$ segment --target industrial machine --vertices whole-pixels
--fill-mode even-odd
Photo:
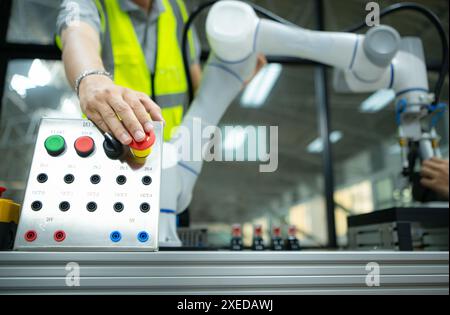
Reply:
[[[382,25],[373,27],[364,35],[346,32],[327,32],[306,30],[297,26],[259,18],[250,4],[239,1],[226,0],[215,2],[209,12],[206,22],[206,32],[211,49],[210,57],[205,67],[202,84],[183,122],[183,132],[178,133],[170,144],[177,153],[187,148],[194,154],[201,155],[201,151],[215,137],[210,125],[215,126],[244,85],[252,75],[257,61],[258,54],[304,58],[334,67],[334,87],[336,91],[346,93],[373,92],[382,89],[392,89],[396,92],[397,116],[399,141],[402,151],[402,175],[401,187],[410,186],[416,176],[416,161],[441,156],[439,141],[435,128],[439,116],[447,106],[439,103],[439,96],[448,66],[448,45],[444,33],[442,71],[434,92],[430,91],[422,41],[415,37],[401,37],[394,28]],[[162,198],[171,201],[177,214],[184,211],[190,203],[193,188],[202,167],[202,160],[184,160],[178,155],[176,171],[179,175],[174,177],[180,183],[181,191],[166,191]],[[170,246],[180,244],[175,232],[175,218],[166,216],[163,219],[162,233],[165,244]],[[204,135],[200,146],[196,149],[193,144],[195,122],[197,122],[197,133]],[[434,17],[433,23],[438,23],[438,19]]]
[[[86,158],[70,145],[54,157],[44,143],[51,137],[63,138],[50,143],[76,143],[77,138],[87,134],[97,144],[103,142],[102,135],[88,122],[80,120],[71,122],[44,120],[41,126],[29,180],[16,244],[16,248],[118,248],[157,249],[157,236],[160,246],[171,247],[182,246],[176,231],[176,215],[184,211],[190,204],[194,187],[202,168],[205,150],[215,141],[215,128],[230,104],[253,74],[258,54],[304,58],[335,67],[334,86],[337,91],[349,93],[372,92],[381,89],[393,89],[397,96],[397,121],[399,125],[399,142],[402,148],[402,168],[406,186],[413,175],[417,158],[425,159],[440,155],[437,135],[433,124],[424,125],[430,115],[441,109],[439,102],[440,85],[433,94],[429,88],[424,54],[421,39],[412,37],[401,37],[393,27],[380,25],[372,28],[364,35],[347,32],[325,32],[308,30],[295,26],[259,18],[250,4],[240,1],[224,0],[213,4],[206,21],[206,31],[211,50],[209,60],[205,66],[202,83],[180,127],[176,129],[171,141],[163,145],[160,137],[161,127],[156,125],[156,142],[150,159],[140,168],[135,169],[110,158],[97,148],[94,159]],[[88,178],[96,173],[96,166],[103,170],[107,185],[101,193],[89,185]],[[61,202],[66,201],[73,198],[71,206],[79,213],[73,216]],[[126,197],[125,211],[114,211],[114,204]],[[154,200],[146,214],[138,207],[149,200]],[[71,174],[76,173],[72,184],[65,182],[61,174]],[[153,183],[148,187],[138,179],[150,175]],[[158,204],[159,172],[161,171],[161,202]],[[47,183],[40,183],[40,173],[50,175]],[[127,186],[120,186],[119,179],[120,174],[127,178]],[[147,233],[146,241],[142,243],[141,232]],[[84,205],[86,198],[96,203]],[[163,150],[162,172],[159,166]],[[135,216],[127,216],[129,207]],[[158,213],[159,208],[159,237],[157,228]],[[48,213],[57,214],[58,220]],[[87,207],[87,213],[80,210]],[[122,189],[118,190],[115,181]],[[89,211],[98,207],[98,211]]]
[[[351,250],[384,250],[407,251],[448,251],[449,233],[449,213],[448,208],[417,207],[415,208],[393,208],[360,215],[352,216],[348,217],[348,248]]]
[[[125,150],[113,139],[107,135],[103,135],[90,121],[81,119],[68,120],[54,119],[43,119],[40,125],[15,242],[15,250],[140,250],[153,251],[158,249],[158,221],[160,205],[160,186],[162,151],[162,124],[154,122],[154,130],[143,143],[131,145],[131,150]]]
[[[169,143],[162,142],[162,125],[158,123],[143,143],[133,143],[130,148],[124,147],[109,134],[102,134],[89,120],[43,119],[40,126],[15,243],[16,252],[0,252],[0,294],[215,294],[224,295],[231,294],[423,294],[448,295],[449,252],[396,252],[392,250],[409,250],[413,247],[438,249],[446,236],[448,249],[448,209],[394,209],[349,219],[351,246],[365,251],[300,252],[295,227],[289,227],[288,240],[283,245],[279,228],[274,228],[271,247],[277,252],[262,251],[243,251],[241,226],[233,225],[231,251],[186,251],[136,252],[157,250],[158,246],[173,247],[181,246],[180,238],[189,246],[204,245],[208,242],[203,230],[180,230],[181,237],[177,236],[176,215],[183,212],[190,203],[194,186],[202,168],[204,150],[216,141],[214,128],[253,72],[258,54],[299,57],[317,61],[336,68],[334,84],[337,91],[357,93],[392,87],[397,93],[397,119],[403,156],[402,172],[405,185],[410,185],[417,160],[440,155],[435,125],[439,105],[440,79],[433,93],[429,91],[422,45],[418,38],[402,38],[391,26],[372,27],[366,35],[309,31],[292,25],[258,18],[253,8],[245,2],[224,0],[214,4],[207,18],[207,33],[212,52],[204,69],[203,82],[182,123]],[[0,198],[0,224],[3,218],[1,205],[18,210],[18,205]],[[261,231],[259,227],[254,242],[261,250]],[[441,77],[445,75],[448,66],[445,60]],[[18,221],[14,215],[4,222]],[[367,251],[375,248],[389,251]],[[54,254],[55,249],[67,252]],[[441,230],[446,224],[447,234]],[[448,60],[448,49],[443,58]],[[432,124],[424,123],[431,117]]]

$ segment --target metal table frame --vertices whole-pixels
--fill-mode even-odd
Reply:
[[[271,294],[449,294],[449,252],[221,252],[216,252],[159,252],[155,253],[119,252],[0,252],[0,294],[246,294],[250,295]],[[370,287],[365,284],[370,271],[366,271],[367,263],[376,262],[380,267],[380,287]],[[67,264],[72,262],[79,265],[79,286],[70,286],[66,285],[67,275],[75,269],[66,270]]]

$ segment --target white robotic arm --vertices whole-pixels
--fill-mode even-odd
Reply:
[[[161,208],[159,230],[159,245],[165,247],[171,247],[182,246],[176,232],[176,215],[184,211],[190,204],[194,187],[203,165],[202,149],[206,147],[210,141],[211,132],[206,129],[210,126],[216,126],[231,103],[242,89],[245,80],[250,77],[256,64],[256,55],[245,60],[245,62],[225,65],[212,54],[205,66],[201,85],[195,99],[170,143],[164,143],[163,164],[161,190]]]
[[[335,68],[334,87],[337,92],[347,92],[351,93],[372,92],[382,89],[393,89],[397,96],[396,102],[406,104],[398,117],[400,142],[403,152],[402,157],[405,174],[410,169],[409,148],[411,142],[420,143],[420,155],[425,159],[439,155],[438,138],[433,128],[424,133],[422,119],[429,114],[427,107],[434,99],[434,95],[430,94],[423,47],[420,39],[412,37],[401,38],[396,30],[388,26],[380,26],[371,28],[366,35],[347,33],[313,31],[258,18],[252,7],[241,1],[226,0],[217,2],[210,10],[206,24],[208,39],[213,53],[227,66],[244,61],[259,53],[267,55],[297,57],[319,62]]]
[[[397,101],[402,100],[407,104],[400,115],[399,130],[403,152],[403,167],[405,171],[410,167],[408,158],[410,142],[420,142],[426,156],[439,155],[435,132],[423,133],[421,119],[429,113],[423,108],[434,100],[429,90],[422,43],[418,38],[401,38],[396,30],[387,26],[374,27],[365,35],[345,33],[312,31],[259,18],[251,6],[241,1],[223,0],[213,5],[208,15],[206,23],[206,32],[212,53],[205,67],[203,79],[198,93],[172,142],[166,145],[165,153],[177,157],[173,158],[163,157],[171,161],[163,170],[162,197],[162,208],[171,209],[171,213],[161,213],[160,228],[160,245],[165,246],[177,246],[181,244],[176,234],[175,225],[175,214],[184,211],[190,203],[195,183],[202,168],[201,152],[193,144],[197,136],[202,134],[207,125],[217,125],[228,107],[241,90],[244,84],[251,76],[255,67],[258,54],[304,58],[335,67],[334,88],[340,92],[372,92],[381,89],[393,89],[397,94]],[[187,148],[190,152],[191,160],[179,158]],[[200,148],[204,148],[211,138],[203,137]],[[198,129],[195,125],[196,121],[202,123]]]
[[[260,53],[271,56],[281,56],[296,57],[316,61],[333,67],[342,71],[340,78],[345,82],[338,82],[335,86],[339,91],[358,92],[366,92],[391,87],[401,92],[406,86],[428,90],[426,71],[423,55],[416,47],[416,43],[405,44],[396,30],[387,26],[373,27],[365,36],[351,33],[314,31],[282,24],[268,20],[260,19],[249,5],[240,1],[220,1],[211,8],[206,23],[206,28],[208,40],[215,55],[225,64],[231,64],[245,60],[256,53]],[[416,69],[413,76],[404,76],[394,79],[392,71],[402,74],[409,71],[404,71],[404,66]],[[397,56],[400,50],[406,52]]]

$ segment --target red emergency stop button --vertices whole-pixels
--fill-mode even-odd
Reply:
[[[130,145],[129,145],[132,152],[137,158],[146,158],[151,152],[156,139],[155,133],[152,131],[148,133],[147,132],[145,139],[140,142],[136,142],[134,139]]]
[[[84,137],[79,137],[75,142],[74,146],[77,153],[80,157],[87,157],[91,155],[94,151],[95,149],[95,145],[94,141],[91,137],[87,136],[82,136]]]

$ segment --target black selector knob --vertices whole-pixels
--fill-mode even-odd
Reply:
[[[105,153],[108,157],[109,158],[113,160],[117,160],[118,159],[123,155],[124,151],[123,145],[116,139],[111,135],[109,133],[105,133],[104,136],[105,139],[103,143],[103,146]]]

